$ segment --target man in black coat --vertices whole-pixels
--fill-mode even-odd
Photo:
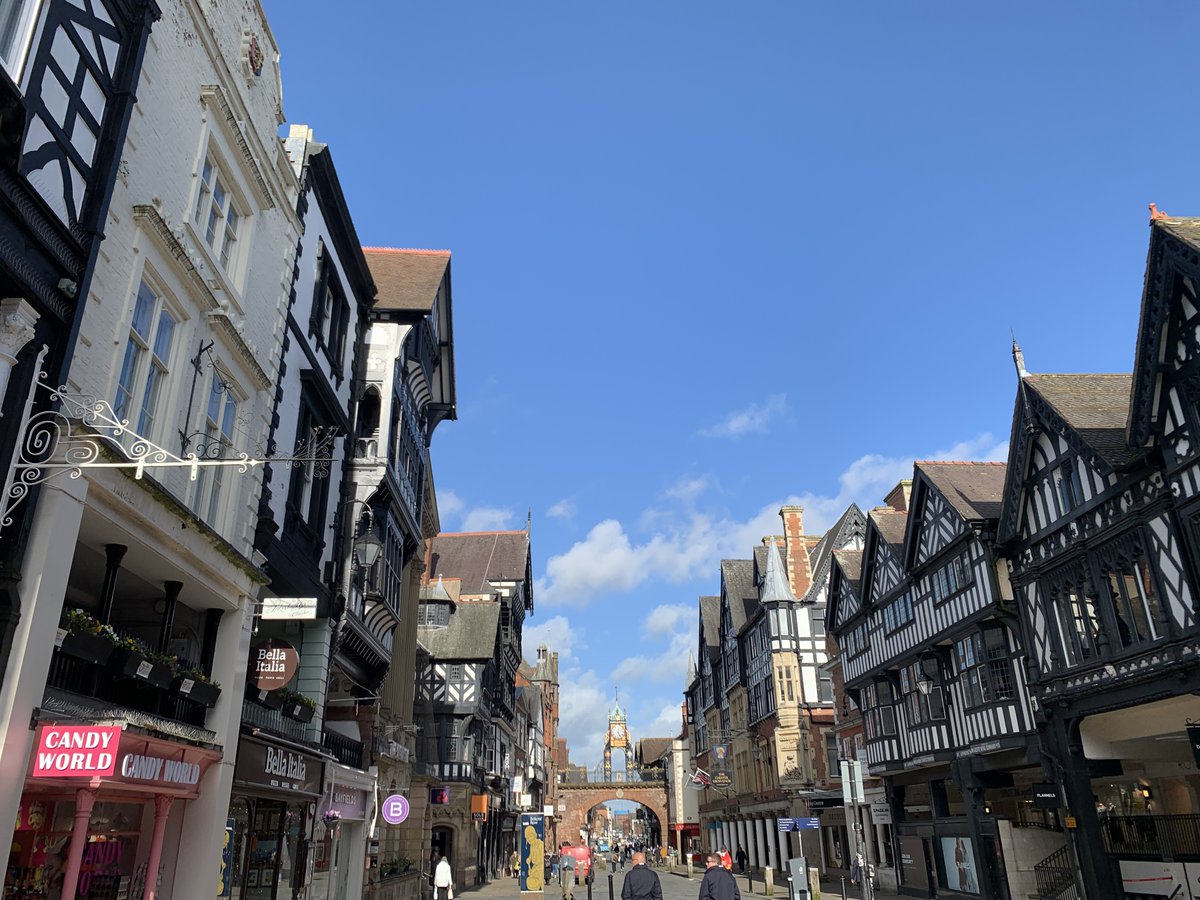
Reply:
[[[706,870],[701,882],[698,900],[741,900],[741,894],[734,877],[722,864],[719,856],[714,853],[709,853],[706,862]]]
[[[647,867],[645,863],[645,854],[639,851],[632,854],[633,866],[625,876],[621,891],[622,900],[662,900],[661,886],[658,875]]]

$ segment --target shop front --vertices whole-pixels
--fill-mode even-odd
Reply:
[[[314,873],[309,894],[310,900],[329,900],[361,896],[367,862],[367,848],[369,824],[374,815],[375,779],[372,775],[334,762],[326,764],[324,794],[318,806],[314,830]]]
[[[300,896],[313,879],[316,851],[312,839],[317,807],[323,792],[325,758],[260,737],[242,735],[239,741],[220,877],[218,896],[235,900],[286,900]]]
[[[181,823],[186,802],[199,797],[204,774],[221,752],[126,730],[123,725],[61,724],[39,724],[10,847],[4,890],[6,900],[60,897],[93,900],[151,900],[160,890],[169,895],[175,860],[182,849]]]

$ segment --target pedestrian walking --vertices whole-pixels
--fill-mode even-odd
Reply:
[[[727,847],[721,847],[719,856],[721,864],[726,870],[732,874],[733,862],[732,857]]]
[[[736,853],[736,860],[741,874],[745,874],[748,857],[747,853],[741,845],[738,845]]]
[[[710,852],[706,859],[706,870],[701,882],[698,900],[741,900],[740,890],[733,875],[724,865],[719,854]]]
[[[515,848],[510,855],[509,866],[509,871],[510,877],[519,878],[519,872],[520,868],[518,851]]]
[[[434,887],[436,900],[453,900],[454,895],[453,888],[453,873],[448,859],[445,855],[441,855],[434,873]]]
[[[658,874],[646,867],[645,852],[639,851],[632,854],[632,867],[629,873],[625,876],[621,891],[622,900],[662,900],[661,885]]]
[[[560,855],[559,876],[563,900],[573,900],[573,891],[576,880],[576,860],[572,853],[567,851],[568,845],[564,844]]]

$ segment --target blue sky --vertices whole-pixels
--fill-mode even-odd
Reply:
[[[810,532],[829,526],[850,500],[874,506],[917,458],[1003,458],[1015,387],[1009,329],[1018,335],[1031,372],[1130,370],[1152,200],[1174,215],[1200,214],[1196,123],[1186,86],[1200,15],[1195,3],[752,2],[748,3],[353,2],[338,19],[318,0],[265,0],[281,55],[287,121],[309,124],[330,147],[364,244],[452,249],[459,420],[440,426],[432,458],[445,531],[521,527],[532,510],[536,598],[526,657],[543,638],[562,655],[562,726],[577,762],[597,763],[606,709],[618,684],[635,738],[675,732],[688,651],[695,647],[696,597],[718,592],[720,558],[746,557],[763,534],[779,532],[778,507],[803,502]]]

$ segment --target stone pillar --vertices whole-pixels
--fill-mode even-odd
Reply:
[[[87,479],[60,478],[42,485],[37,508],[34,513],[22,566],[23,576],[19,584],[20,617],[12,631],[13,640],[0,686],[0,822],[16,822],[35,731],[29,728],[34,709],[42,703],[82,513],[87,489]]]
[[[158,877],[161,861],[163,840],[167,821],[173,801],[173,797],[166,795],[158,795],[154,797],[155,817],[150,849],[147,862],[147,872],[143,900],[156,900]]]
[[[76,896],[83,854],[87,844],[88,826],[96,795],[94,791],[89,789],[78,789],[75,793],[75,808],[73,828],[68,849],[64,879],[61,891],[61,897],[73,898]]]
[[[0,301],[0,405],[3,401],[12,370],[16,363],[17,355],[35,335],[35,325],[39,318],[38,312],[22,298],[7,298]]]
[[[765,837],[764,821],[760,818],[756,818],[751,821],[751,825],[753,830],[755,843],[758,849],[758,855],[759,859],[758,866],[761,868],[770,865],[769,857],[767,853],[767,849]]]

